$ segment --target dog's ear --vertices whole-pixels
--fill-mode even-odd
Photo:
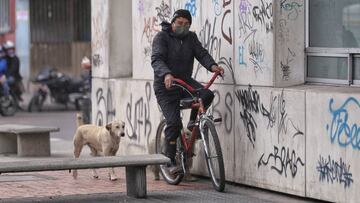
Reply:
[[[110,123],[105,126],[107,130],[109,130],[110,132],[112,125],[112,123]]]

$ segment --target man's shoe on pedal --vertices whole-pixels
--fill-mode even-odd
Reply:
[[[178,165],[175,163],[171,162],[171,163],[166,165],[162,165],[162,168],[168,172],[168,174],[173,175],[178,174],[176,173],[181,173],[182,171],[182,167]]]

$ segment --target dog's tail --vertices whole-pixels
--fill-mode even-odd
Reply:
[[[84,125],[83,117],[81,113],[76,113],[76,121],[77,127],[82,126],[80,125]]]

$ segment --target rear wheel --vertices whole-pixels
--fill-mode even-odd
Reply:
[[[157,130],[156,137],[156,145],[155,149],[156,153],[161,154],[165,154],[165,135],[164,130],[166,126],[165,120],[162,120],[159,125]],[[168,184],[175,185],[179,184],[182,180],[184,176],[184,174],[182,173],[178,173],[175,175],[170,174],[168,170],[167,171],[165,165],[161,165],[160,168],[161,175]],[[180,165],[181,159],[179,152],[179,150],[177,150],[176,159],[178,164]],[[179,144],[178,147],[179,149]]]
[[[224,165],[221,147],[220,144],[216,130],[214,125],[212,121],[206,120],[203,126],[204,126],[202,130],[202,131],[204,135],[204,141],[205,157],[208,168],[208,171],[212,181],[212,183],[215,189],[220,192],[224,191],[225,185],[225,174]]]

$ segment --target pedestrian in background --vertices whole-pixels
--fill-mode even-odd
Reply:
[[[6,76],[7,69],[7,65],[6,54],[4,49],[0,44],[0,82],[2,86],[2,94],[6,97],[2,97],[2,98],[6,98],[9,94],[9,87]]]
[[[22,97],[21,96],[22,94],[25,90],[22,80],[23,79],[20,73],[20,61],[17,55],[16,56],[15,45],[11,40],[10,42],[9,40],[5,42],[3,46],[6,54],[7,66],[7,68],[6,75],[9,86],[15,94],[17,98],[19,101],[23,101]]]

